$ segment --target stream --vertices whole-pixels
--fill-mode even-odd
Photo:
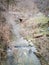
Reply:
[[[8,60],[4,61],[4,65],[41,65],[40,62],[39,58],[37,58],[37,57],[34,53],[34,52],[38,52],[37,51],[33,43],[30,41],[29,42],[22,37],[19,33],[21,29],[21,27],[19,23],[18,25],[15,21],[14,14],[7,13],[9,14],[6,15],[7,23],[11,25],[12,25],[12,31],[16,38],[16,39],[11,42],[10,41],[9,48],[7,50],[7,59]]]

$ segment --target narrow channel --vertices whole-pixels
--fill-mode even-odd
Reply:
[[[6,17],[7,21],[8,24],[12,25],[12,29],[13,35],[14,33],[17,38],[17,40],[12,41],[10,46],[7,50],[7,59],[4,63],[4,65],[41,65],[40,62],[39,58],[33,53],[36,52],[37,52],[37,51],[34,45],[33,46],[33,42],[32,45],[29,45],[31,42],[29,44],[27,40],[23,39],[19,33],[19,32],[21,29],[20,25],[18,24],[16,24],[15,20],[14,22],[15,19],[13,14],[7,13]]]

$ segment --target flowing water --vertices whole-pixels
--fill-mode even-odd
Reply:
[[[12,31],[16,38],[16,39],[11,42],[10,43],[9,48],[7,50],[7,59],[8,60],[4,61],[4,65],[41,65],[39,60],[35,54],[33,53],[38,51],[36,49],[32,42],[29,42],[23,38],[20,34],[21,28],[20,24],[17,24],[15,21],[14,15],[9,13],[6,15],[7,23],[10,24],[12,27]]]

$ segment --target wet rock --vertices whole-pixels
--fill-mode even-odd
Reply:
[[[35,55],[39,58],[41,58],[41,54],[38,52],[34,52]]]

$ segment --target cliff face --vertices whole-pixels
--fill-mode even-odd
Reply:
[[[46,26],[44,25],[47,24],[48,19],[46,18],[48,17],[44,17],[46,16],[44,15],[49,16],[49,0],[0,0],[0,16],[1,14],[0,19],[0,39],[1,45],[3,45],[2,49],[4,50],[4,48],[7,44],[8,46],[9,41],[10,43],[11,33],[10,26],[8,24],[6,20],[5,14],[8,13],[13,14],[14,15],[14,19],[17,19],[17,20],[15,20],[15,22],[21,25],[22,29],[20,32],[21,35],[25,37],[23,38],[27,38],[27,41],[29,39],[30,40],[31,39],[35,44],[36,45],[39,52],[39,54],[40,52],[43,57],[44,55],[44,59],[45,57],[48,62],[49,60],[49,39],[48,41],[49,37],[46,37],[47,31],[48,26],[46,25]],[[38,36],[40,36],[41,35],[43,36],[39,38]],[[45,65],[43,62],[42,60],[43,65]],[[4,15],[2,14],[5,13]],[[46,31],[45,28],[45,27],[46,27]],[[17,21],[18,19],[18,22]],[[49,36],[49,33],[48,34]]]
[[[45,14],[46,15],[48,15],[49,13],[49,0],[3,0],[5,1],[1,0],[0,1],[0,10],[5,10],[9,9],[8,10],[16,12],[18,11],[19,12],[25,12],[23,13],[27,12],[28,14],[28,12],[33,14],[33,15],[39,12],[41,12]],[[4,9],[2,9],[2,8],[3,8]]]
[[[1,14],[0,19],[0,58],[1,60],[0,61],[5,60],[6,56],[7,52],[6,54],[7,51],[8,45],[10,41],[11,37],[11,32],[10,27],[6,22],[6,21],[5,17]]]
[[[11,1],[9,1],[9,5],[10,5],[12,6],[8,8],[11,10],[15,11],[19,10],[18,11],[31,12],[33,14],[37,14],[35,13],[41,12],[47,14],[49,13],[49,3],[48,5],[49,1],[47,0],[13,0],[13,2]]]

